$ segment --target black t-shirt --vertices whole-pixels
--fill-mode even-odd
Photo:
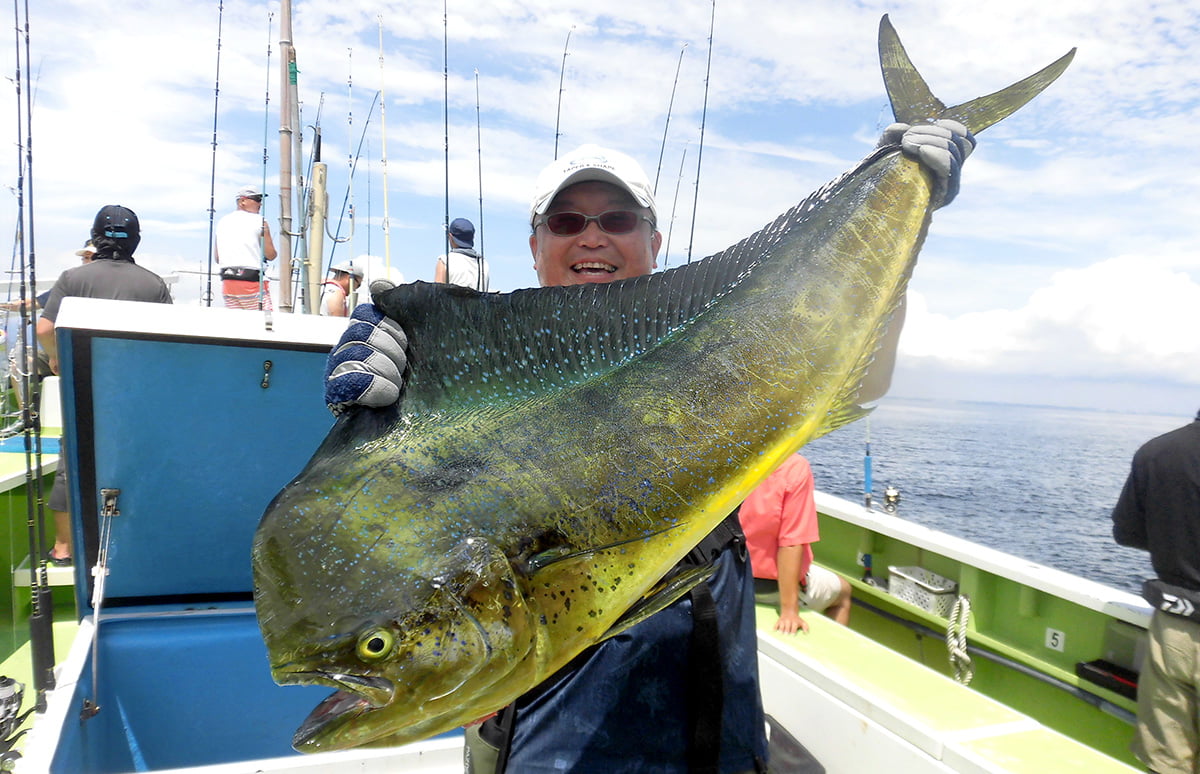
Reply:
[[[157,274],[130,261],[115,259],[95,259],[90,263],[71,268],[62,273],[51,290],[49,299],[45,303],[43,317],[52,322],[56,319],[62,299],[68,296],[161,303],[172,303],[172,299],[166,284]]]
[[[1114,538],[1118,544],[1149,550],[1153,567],[1159,578],[1171,584],[1200,591],[1200,418],[1190,424],[1157,437],[1144,444],[1134,455],[1131,472],[1112,514]]]

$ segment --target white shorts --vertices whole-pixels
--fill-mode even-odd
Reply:
[[[803,606],[815,611],[821,612],[830,606],[837,598],[841,591],[841,579],[839,575],[815,564],[811,564],[807,578],[806,589],[800,593],[800,602]]]

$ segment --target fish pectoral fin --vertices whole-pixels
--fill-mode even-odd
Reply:
[[[649,591],[602,635],[598,641],[610,638],[619,634],[671,605],[698,585],[711,577],[715,569],[714,565],[707,565],[684,570],[669,576]]]
[[[868,415],[874,410],[874,406],[865,406],[857,404],[849,404],[839,410],[828,415],[822,424],[815,432],[811,440],[818,438]]]

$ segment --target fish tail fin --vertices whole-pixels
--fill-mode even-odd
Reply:
[[[879,36],[879,53],[883,77],[896,121],[911,124],[935,118],[954,119],[964,124],[972,133],[977,134],[1015,112],[1036,96],[1061,75],[1073,59],[1076,49],[1072,48],[1067,54],[1036,73],[997,92],[948,108],[935,97],[911,61],[886,13],[880,21]]]

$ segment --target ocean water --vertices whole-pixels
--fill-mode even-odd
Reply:
[[[1111,538],[1111,511],[1125,481],[1133,453],[1148,439],[1189,422],[1194,417],[1134,414],[976,402],[945,403],[886,398],[870,416],[812,442],[801,451],[810,460],[818,489],[862,503],[865,444],[869,437],[873,472],[873,501],[881,507],[885,486],[892,485],[900,489],[899,517],[1098,582],[1138,594],[1143,579],[1153,575],[1146,552],[1117,546]]]

